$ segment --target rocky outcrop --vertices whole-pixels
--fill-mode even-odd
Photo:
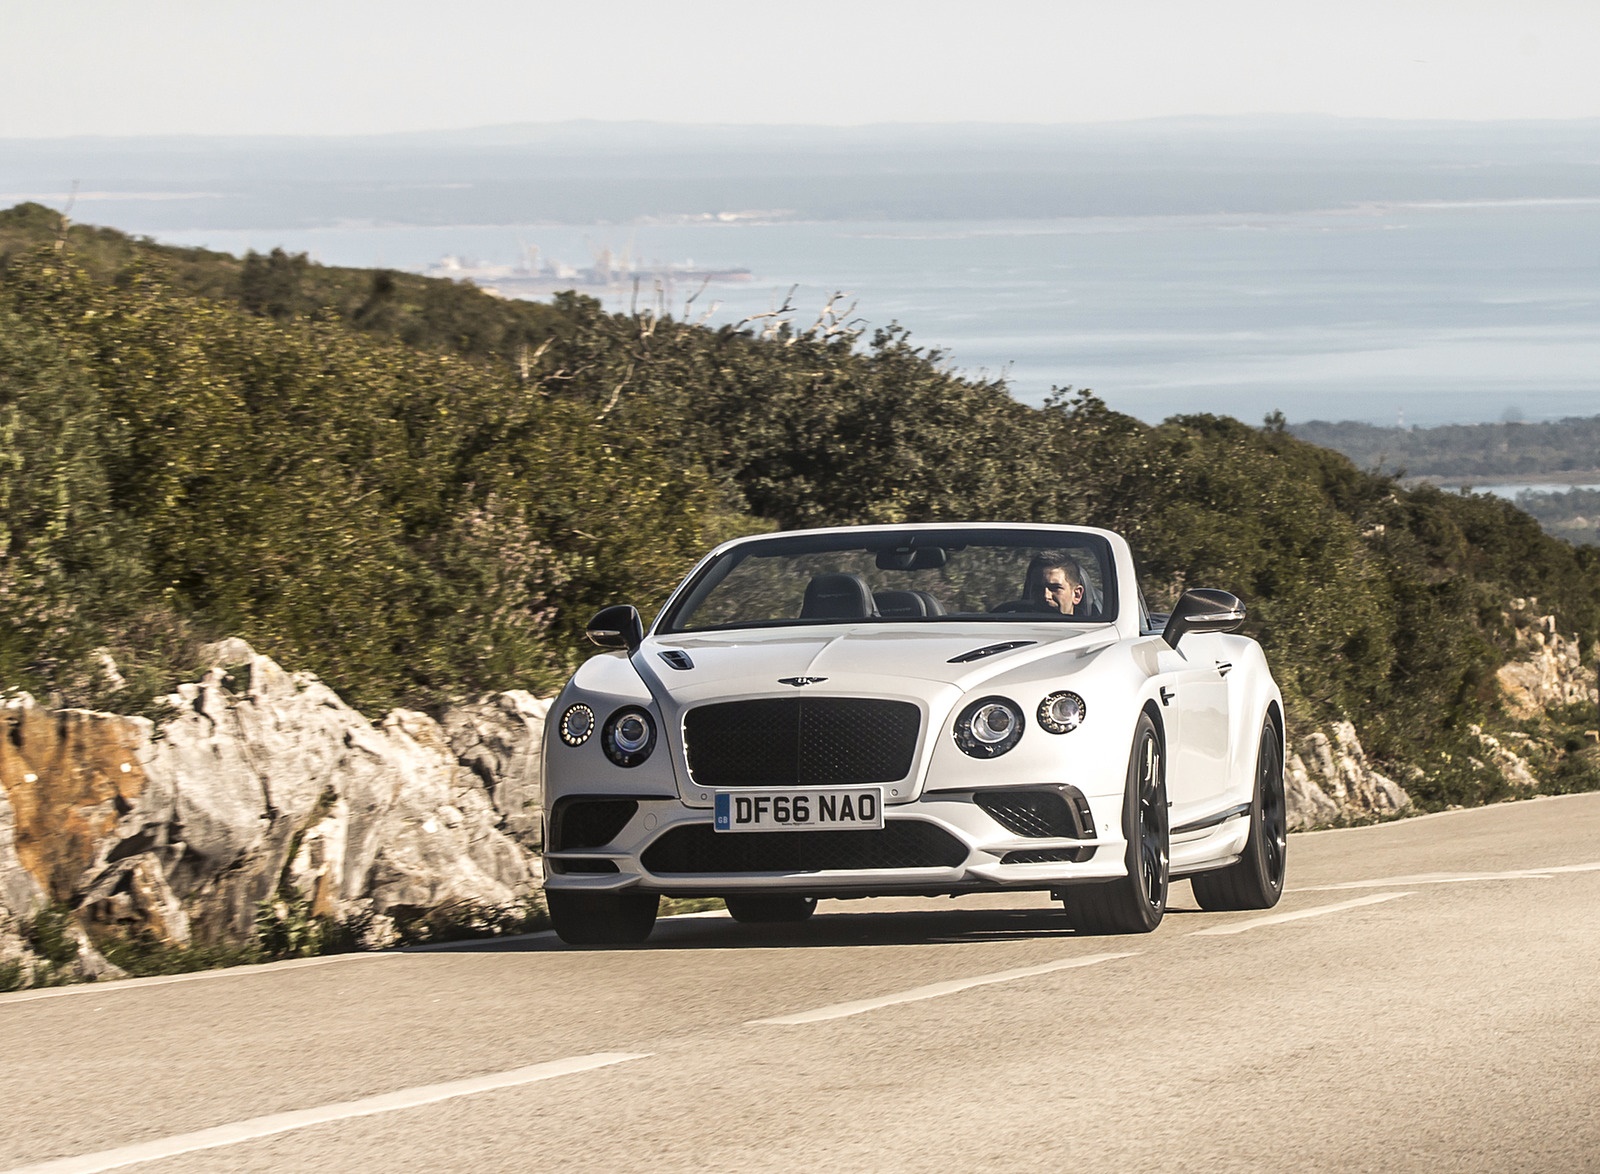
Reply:
[[[22,965],[28,953],[19,931],[21,923],[36,914],[46,903],[45,893],[22,863],[16,849],[15,811],[5,790],[0,788],[0,969]]]
[[[477,703],[452,707],[441,721],[452,752],[458,761],[474,770],[482,780],[507,833],[530,850],[542,848],[542,762],[544,725],[552,700],[536,698],[524,691],[514,689]]]
[[[1554,616],[1533,614],[1537,607],[1537,599],[1514,599],[1507,617],[1514,625],[1519,657],[1498,669],[1497,677],[1506,711],[1515,718],[1533,718],[1546,709],[1581,703],[1600,706],[1600,693],[1596,685],[1595,665],[1600,656],[1600,644],[1590,649],[1587,660],[1578,641],[1560,635]]]
[[[1491,764],[1502,776],[1515,793],[1529,794],[1538,788],[1538,781],[1527,758],[1516,753],[1506,740],[1487,733],[1479,724],[1469,724],[1468,731],[1479,747],[1483,758],[1473,757],[1472,761]],[[1525,738],[1524,750],[1537,752],[1538,746]]]
[[[1334,722],[1327,732],[1318,730],[1300,739],[1297,747],[1290,750],[1284,772],[1289,826],[1293,830],[1366,821],[1401,814],[1412,804],[1409,796],[1399,784],[1376,769],[1369,761],[1352,723],[1346,721]]]
[[[66,904],[92,932],[144,932],[167,944],[240,943],[250,938],[262,917],[295,916],[361,924],[378,943],[393,938],[393,925],[450,912],[527,910],[538,895],[539,738],[547,704],[516,692],[447,713],[444,725],[421,713],[396,709],[375,726],[311,673],[289,673],[239,640],[229,640],[207,650],[214,668],[170,697],[174,715],[157,729],[148,720],[79,711],[47,711],[22,698],[0,713],[6,736],[0,739],[0,936],[0,949],[45,904]]]

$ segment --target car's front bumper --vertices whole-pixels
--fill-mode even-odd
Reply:
[[[1018,835],[974,801],[973,792],[934,792],[912,802],[887,807],[884,831],[719,833],[712,830],[711,811],[672,799],[622,796],[638,807],[604,846],[563,848],[545,853],[546,889],[599,891],[634,890],[684,896],[759,891],[843,896],[1051,889],[1078,882],[1111,879],[1125,875],[1125,841],[1095,837],[1092,822],[1072,836]]]

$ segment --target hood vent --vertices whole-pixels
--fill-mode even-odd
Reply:
[[[1032,640],[1017,640],[987,645],[950,658],[947,663],[955,664],[970,663],[990,656],[1038,643]]]
[[[661,659],[674,669],[681,670],[691,670],[694,666],[692,660],[687,652],[680,650],[669,650],[659,653]]]

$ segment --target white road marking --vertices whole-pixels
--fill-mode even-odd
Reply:
[[[1552,879],[1555,875],[1600,871],[1600,861],[1579,864],[1488,872],[1433,873],[1334,883],[1325,885],[1299,887],[1289,890],[1293,892],[1318,892],[1387,887],[1397,885],[1430,885],[1525,879]]]
[[[842,1018],[900,1004],[940,997],[980,986],[1006,982],[1067,969],[1085,967],[1122,958],[1137,956],[1137,952],[1092,955],[1062,960],[1050,963],[928,985],[893,994],[831,1005],[805,1012],[750,1021],[747,1025],[800,1025]]]
[[[189,1133],[139,1143],[100,1152],[64,1158],[13,1169],[3,1174],[91,1174],[194,1152],[239,1144],[315,1125],[419,1107],[449,1099],[523,1085],[648,1057],[649,1053],[596,1053],[460,1080],[402,1090],[368,1098],[255,1118]]]
[[[170,975],[151,976],[37,989],[0,995],[0,1008],[9,1004],[72,996],[100,995],[149,987],[223,978],[238,978],[329,964],[398,956],[395,951],[380,952],[356,952],[229,967]]]
[[[1189,936],[1216,936],[1237,934],[1250,930],[1329,914],[1363,906],[1371,905],[1410,895],[1408,892],[1388,892],[1300,911],[1280,913],[1192,932]]]
[[[176,983],[240,977],[269,972],[335,963],[435,952],[471,952],[489,946],[494,950],[527,942],[555,939],[554,930],[543,930],[523,934],[435,943],[371,951],[360,951],[267,963],[247,964],[179,974],[75,984],[0,995],[0,1005],[55,998],[108,993]],[[728,917],[726,910],[708,910],[690,913],[665,915],[662,922],[687,918]]]

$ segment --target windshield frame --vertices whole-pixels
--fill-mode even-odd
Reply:
[[[651,635],[683,635],[756,629],[850,625],[987,624],[1037,624],[1089,626],[1115,623],[1120,614],[1119,573],[1115,550],[1104,532],[1087,527],[1011,524],[966,524],[944,526],[867,527],[787,532],[738,540],[712,553],[671,595],[652,627]],[[1093,618],[1030,612],[959,613],[950,615],[848,619],[768,619],[702,626],[682,627],[682,619],[698,610],[710,593],[738,566],[753,556],[779,557],[831,552],[871,552],[925,547],[1010,546],[1048,551],[1069,542],[1091,547],[1101,567],[1101,614]]]

